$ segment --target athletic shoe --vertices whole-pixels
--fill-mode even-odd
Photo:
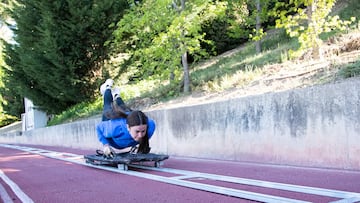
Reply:
[[[112,86],[114,82],[112,79],[107,79],[100,87],[100,91],[101,95],[104,95],[106,89],[110,89]]]
[[[116,86],[116,87],[113,88],[112,92],[114,100],[118,97],[120,96],[120,88]]]

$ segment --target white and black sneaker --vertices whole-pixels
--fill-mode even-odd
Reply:
[[[116,87],[113,88],[112,93],[114,100],[118,97],[120,96],[120,88],[116,86]]]
[[[100,91],[101,95],[105,95],[104,94],[106,90],[107,89],[111,89],[112,86],[114,82],[112,79],[107,79],[100,87]]]

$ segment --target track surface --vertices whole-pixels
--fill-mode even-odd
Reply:
[[[0,147],[0,171],[2,175],[0,181],[0,194],[3,202],[21,202],[20,197],[29,201],[38,202],[166,202],[251,202],[252,201],[179,186],[124,174],[110,172],[60,160],[53,159],[23,151]],[[172,157],[165,161],[164,168],[171,168],[251,179],[298,185],[360,193],[360,171],[346,171],[322,169],[314,169],[285,166],[211,160],[204,160],[189,158]],[[332,202],[340,199],[329,197],[305,194],[253,186],[229,183],[199,178],[189,178],[192,182],[209,184],[264,194],[284,197],[313,202]],[[29,146],[60,152],[66,152],[78,154],[92,154],[94,151],[67,148],[36,146]],[[174,175],[156,171],[135,169],[130,168],[130,170],[169,177]],[[15,191],[9,185],[9,180],[18,187]]]

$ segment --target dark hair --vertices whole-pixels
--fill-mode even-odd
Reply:
[[[131,113],[127,115],[127,123],[129,126],[129,127],[141,125],[147,125],[148,118],[147,117],[142,111],[139,111],[135,110],[137,111],[132,111]]]
[[[141,111],[133,111],[128,115],[127,116],[127,123],[129,126],[129,127],[141,125],[148,125],[148,117]],[[150,152],[149,141],[148,130],[149,126],[147,126],[147,130],[145,135],[141,140],[139,144],[138,153],[142,153],[146,154]]]
[[[132,109],[125,105],[126,104],[118,105],[115,100],[111,105],[112,107],[112,115],[110,115],[111,119],[118,118],[126,118],[130,111],[131,113]]]

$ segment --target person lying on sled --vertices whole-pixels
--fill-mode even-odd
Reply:
[[[120,96],[120,90],[117,86],[112,91],[113,79],[107,79],[105,83],[101,85],[100,90],[103,96],[103,110],[102,121],[96,126],[96,130],[99,141],[103,144],[103,155],[110,157],[114,157],[115,153],[114,149],[122,149],[132,147],[131,151],[133,152],[137,147],[137,153],[142,153],[146,154],[150,152],[149,140],[154,133],[156,125],[154,121],[146,116],[142,111],[134,111],[127,107]]]

